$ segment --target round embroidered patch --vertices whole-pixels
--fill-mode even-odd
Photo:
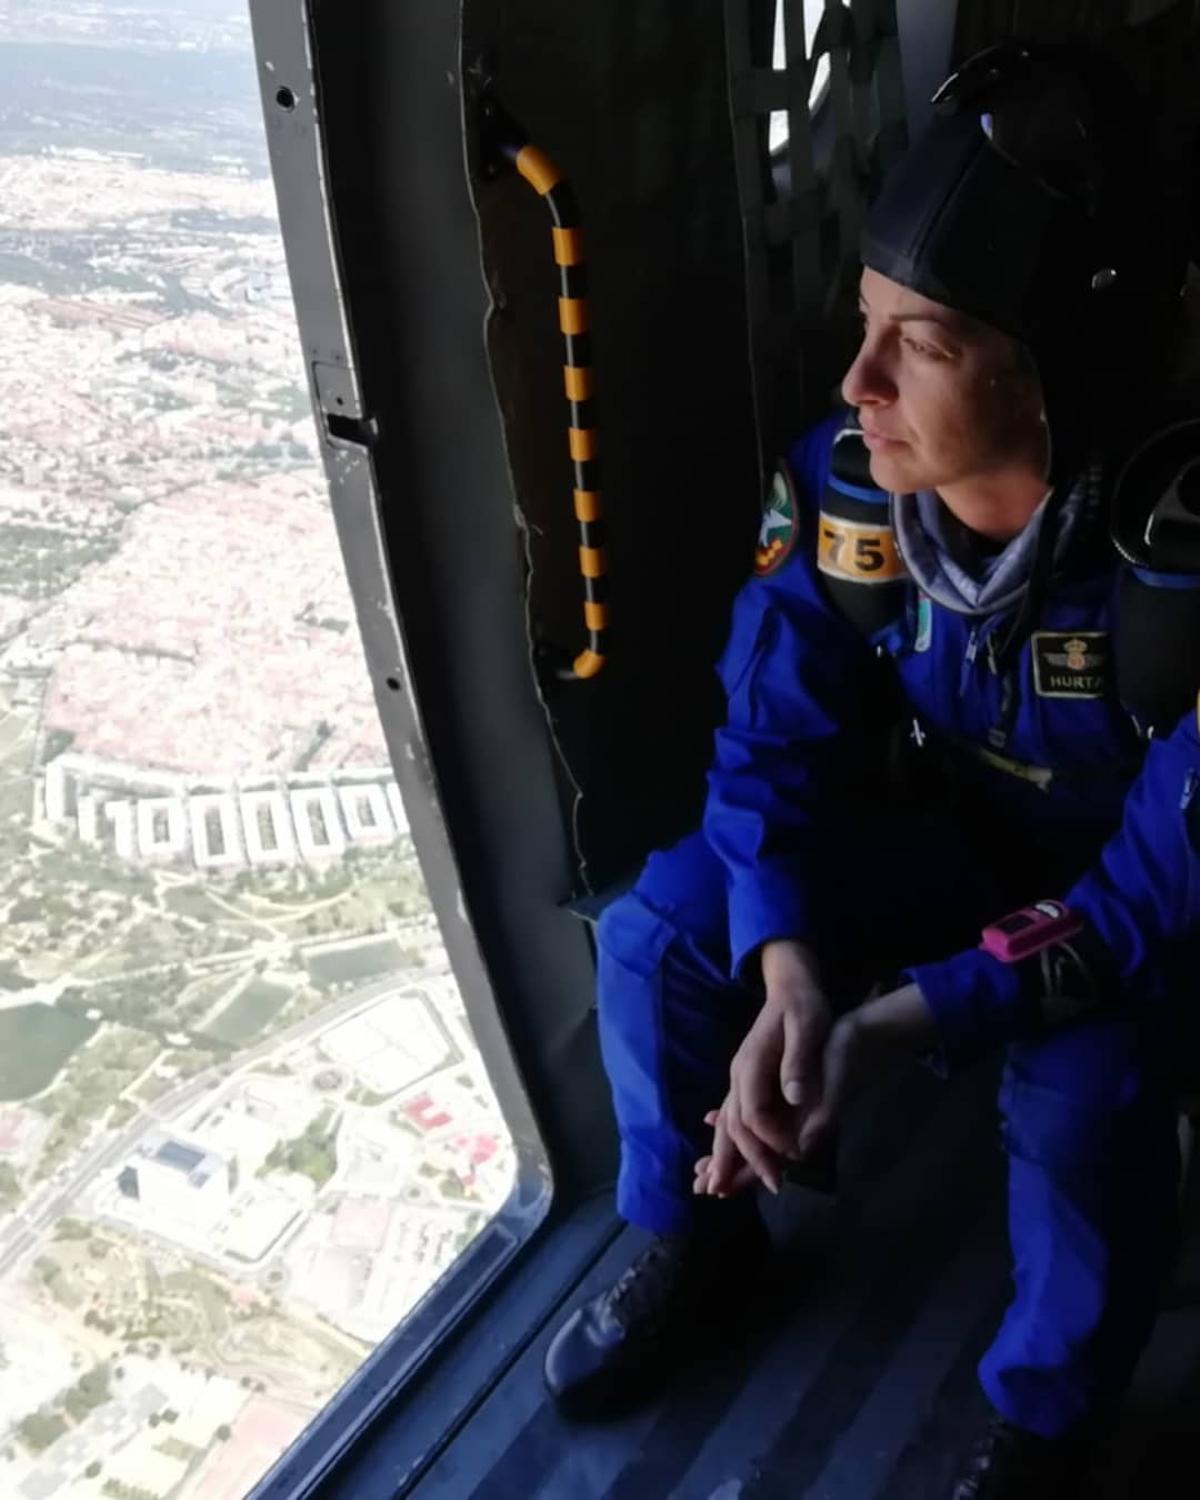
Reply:
[[[755,575],[763,578],[777,571],[789,557],[795,544],[797,525],[797,509],[790,474],[781,468],[776,470],[767,494],[755,556]]]

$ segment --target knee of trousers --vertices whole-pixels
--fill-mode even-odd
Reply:
[[[695,1113],[696,1098],[702,1097],[706,1108],[717,1104],[728,1063],[748,1024],[746,996],[728,975],[726,956],[715,941],[655,909],[636,888],[612,904],[602,915],[597,936],[598,953],[597,994],[601,1049],[621,1120],[631,1119],[640,1111],[640,1099],[668,1099],[673,1110]]]
[[[1171,1195],[1178,1151],[1173,1099],[1148,1059],[1145,1037],[1132,1022],[1117,1017],[1078,1024],[1039,1040],[1017,1044],[1009,1050],[1000,1095],[1004,1142],[1010,1157],[1036,1165],[1061,1184],[1075,1184],[1089,1195],[1102,1194],[1115,1179],[1121,1181],[1125,1190],[1148,1198]]]
[[[632,1009],[642,1024],[647,1003],[660,1004],[665,990],[681,993],[732,985],[724,966],[718,937],[692,931],[689,927],[653,908],[635,888],[613,902],[603,913],[597,927],[598,970],[597,1000],[602,1023],[620,1023],[623,1014]]]
[[[667,950],[675,935],[672,925],[648,907],[637,892],[633,889],[610,904],[601,915],[596,931],[598,963],[598,1001],[602,1014],[611,1011],[627,988],[637,988],[636,980],[652,983],[657,980],[665,961]],[[626,975],[634,982],[628,985],[622,982]]]

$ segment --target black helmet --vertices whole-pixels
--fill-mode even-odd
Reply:
[[[1012,40],[975,55],[934,94],[935,117],[924,134],[890,173],[868,215],[861,248],[864,265],[949,307],[968,313],[1018,338],[1031,353],[1041,379],[1052,441],[1054,478],[1067,479],[1129,404],[1133,391],[1145,388],[1165,310],[1178,290],[1183,268],[1170,266],[1153,194],[1153,172],[1138,138],[1139,114],[1124,73],[1101,53],[1082,45],[1041,45]]]

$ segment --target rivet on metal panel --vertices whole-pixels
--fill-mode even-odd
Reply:
[[[314,361],[312,366],[319,404],[327,414],[343,417],[360,418],[364,415],[353,374],[346,366],[323,361]]]

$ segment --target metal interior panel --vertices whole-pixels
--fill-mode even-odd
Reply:
[[[339,426],[341,407],[325,420],[332,444],[358,436],[369,454],[376,495],[373,516],[347,517],[346,547],[382,547],[405,662],[392,661],[369,628],[386,610],[359,599],[369,655],[385,715],[392,701],[419,711],[423,736],[392,743],[397,764],[433,791],[458,879],[454,890],[429,870],[442,928],[460,936],[454,962],[501,1096],[521,1120],[527,1091],[568,1194],[576,1167],[588,1184],[611,1172],[609,1113],[590,1022],[591,956],[587,933],[558,905],[573,883],[572,853],[555,786],[554,756],[532,684],[524,619],[522,546],[514,520],[484,342],[486,291],[479,272],[475,226],[464,180],[457,12],[453,5],[364,4],[349,8],[315,0],[308,12],[322,140],[321,170],[366,431]],[[572,1078],[571,1108],[556,1100],[553,1079]],[[310,301],[303,272],[296,281],[302,328]],[[333,373],[317,366],[317,390],[329,393]],[[301,257],[308,247],[298,226],[292,242]]]
[[[759,501],[753,439],[739,223],[726,97],[720,8],[703,0],[654,0],[634,6],[610,0],[554,7],[535,0],[466,0],[463,19],[463,56],[468,80],[487,87],[568,175],[581,207],[587,255],[611,593],[612,657],[595,681],[563,684],[543,674],[544,703],[563,759],[563,805],[574,816],[581,864],[580,889],[599,888],[632,871],[648,849],[682,831],[697,818],[718,704],[712,667],[725,633],[731,596],[748,571]],[[558,287],[544,206],[517,175],[486,176],[467,98],[468,152],[485,272],[492,295],[488,344],[529,570],[529,622],[532,640],[579,646],[580,590],[556,302]]]
[[[782,0],[786,52],[784,66],[775,68],[773,37],[774,9],[757,0],[725,0],[729,84],[746,255],[747,299],[761,455],[765,466],[798,434],[805,415],[825,415],[856,344],[860,231],[866,206],[882,174],[903,149],[908,128],[896,7],[892,0],[854,0],[826,5],[809,48],[805,42],[805,7],[801,0]],[[787,116],[787,142],[777,154],[769,154],[768,121],[775,112]],[[812,99],[812,80],[821,61],[828,66],[828,82],[817,99]]]

